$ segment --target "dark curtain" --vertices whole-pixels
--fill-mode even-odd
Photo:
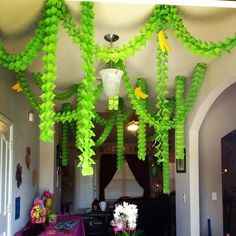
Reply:
[[[143,196],[146,197],[150,196],[150,192],[149,177],[149,169],[148,158],[144,161],[137,159],[139,158],[135,155],[125,155],[125,157],[131,170],[139,185],[144,189],[144,193]]]
[[[112,179],[117,169],[116,164],[116,155],[103,155],[101,156],[100,167],[100,172],[99,176],[100,176],[99,197],[100,201],[103,200],[105,200],[105,193],[104,191]]]

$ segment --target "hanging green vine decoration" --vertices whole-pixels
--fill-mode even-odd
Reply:
[[[140,116],[139,118],[139,122],[138,137],[137,135],[138,141],[137,140],[138,146],[138,158],[141,160],[145,160],[146,154],[146,125],[142,118]],[[148,93],[146,80],[142,78],[138,78],[136,86],[140,88],[141,88],[142,92],[143,92],[146,94]],[[147,98],[145,99],[141,99],[140,102],[141,103],[143,104],[143,108],[144,106],[146,110],[147,108]]]
[[[84,78],[82,81],[83,86],[80,93],[76,96],[80,96],[77,107],[77,141],[76,139],[77,148],[82,152],[79,156],[80,161],[79,166],[82,166],[82,175],[92,175],[93,171],[92,164],[94,164],[92,157],[95,154],[93,148],[95,144],[92,138],[95,135],[92,129],[94,126],[91,120],[95,117],[94,115],[95,107],[94,84],[95,80],[94,73],[94,66],[90,66],[94,63],[93,49],[94,43],[94,34],[93,30],[94,26],[94,12],[92,11],[94,3],[90,2],[82,2],[81,4],[82,8],[81,12],[82,16],[81,21],[81,36],[83,40],[81,46],[83,62]]]
[[[119,103],[119,107],[117,113],[117,118],[116,122],[117,130],[117,168],[118,170],[122,170],[124,162],[124,155],[123,151],[124,147],[124,134],[123,117],[123,101],[120,97]]]
[[[76,123],[77,122],[73,121],[69,123],[70,125],[71,130],[75,138],[76,136]]]
[[[80,45],[82,42],[81,30],[80,29],[77,25],[75,20],[72,17],[66,5],[64,4],[63,3],[62,10],[61,19],[63,22],[63,27],[67,32],[68,36],[70,36],[72,38],[73,42]]]
[[[206,64],[204,63],[198,63],[195,69],[195,70],[192,83],[190,89],[186,102],[184,107],[185,113],[185,117],[191,109],[193,105],[200,88],[201,84],[205,74],[206,70]]]
[[[185,148],[184,141],[184,120],[185,122],[184,116],[185,118],[184,109],[184,92],[185,80],[186,78],[182,76],[177,76],[176,79],[176,121],[177,121],[175,125],[175,135],[176,155],[176,159],[184,159],[184,146]]]
[[[69,141],[68,143],[69,135],[69,124],[70,123],[66,122],[62,124],[62,147],[61,145],[62,151],[61,162],[62,166],[67,166],[69,162],[69,152],[68,148]],[[68,111],[71,110],[71,105],[68,103],[64,103],[62,107],[64,111]]]
[[[123,76],[122,78],[124,82],[125,87],[128,94],[128,96],[134,109],[136,110],[137,115],[143,119],[143,121],[151,126],[153,126],[159,122],[157,121],[156,121],[154,117],[151,116],[146,110],[144,104],[140,103],[140,102],[137,98],[135,94],[134,89],[129,81],[129,79],[127,71],[125,71]]]
[[[168,95],[169,94],[168,89],[168,81],[167,83],[168,75],[168,53],[161,51],[160,44],[162,43],[158,41],[157,48],[157,104],[157,112],[156,117],[160,122],[158,127],[155,127],[156,131],[158,129],[156,132],[157,151],[155,155],[158,163],[162,162],[163,172],[163,193],[169,193],[169,137],[168,132],[171,127],[170,122],[170,115]]]
[[[76,94],[78,84],[74,84],[65,91],[61,93],[54,92],[55,94],[55,98],[53,99],[58,100],[62,100],[62,101],[70,99],[70,98]],[[33,78],[36,83],[39,87],[42,87],[43,86],[43,82],[41,77],[42,77],[41,73],[40,73],[36,72],[38,73],[33,73]],[[81,84],[80,85],[81,87]]]
[[[34,108],[37,112],[40,112],[40,104],[36,97],[33,93],[29,85],[26,77],[24,72],[21,71],[17,73],[16,72],[16,76],[20,85],[23,90],[24,94]]]
[[[42,60],[44,62],[42,78],[43,84],[41,88],[42,92],[41,98],[43,102],[40,106],[41,110],[39,117],[40,117],[41,122],[39,126],[41,131],[40,137],[42,141],[47,141],[51,142],[54,134],[54,115],[55,117],[54,104],[53,100],[55,97],[54,90],[56,86],[54,82],[56,78],[56,73],[57,68],[55,64],[56,58],[56,52],[57,34],[59,30],[59,20],[58,16],[59,14],[57,8],[57,1],[53,0],[49,0],[46,4],[46,15],[44,28],[45,36],[43,41],[44,43],[43,49],[42,49],[45,54]]]
[[[225,51],[230,53],[232,49],[236,46],[236,33],[233,37],[228,38],[223,42],[213,43],[215,42],[208,42],[200,40],[197,39],[192,36],[187,29],[183,24],[183,22],[180,16],[177,12],[177,8],[173,7],[172,6],[170,16],[171,26],[173,27],[176,38],[187,48],[194,54],[200,55],[201,56],[205,56],[209,57],[218,56],[224,52],[226,52]]]
[[[44,34],[45,20],[44,18],[38,23],[38,27],[35,31],[35,35],[26,46],[26,49],[17,55],[10,55],[5,49],[2,41],[0,39],[0,64],[7,68],[16,72],[23,71],[27,68],[26,67],[32,63],[33,59],[35,59],[39,50],[40,50],[42,43],[43,45]]]
[[[103,89],[103,85],[101,80],[100,82],[97,86],[95,90],[95,100],[97,100],[101,94]]]
[[[64,112],[60,112],[56,113],[54,118],[55,122],[61,122],[63,123],[67,121],[71,122],[72,121],[76,121],[78,116],[77,111],[75,110],[69,110],[71,111]],[[106,125],[106,120],[102,118],[99,114],[95,113],[95,120],[100,124],[104,126]],[[94,93],[95,95],[95,99],[97,99],[100,94],[102,90],[102,84],[100,83],[96,88]],[[76,88],[78,91],[75,93],[79,95],[77,96],[79,97],[81,96],[81,92],[83,84],[81,84],[81,83],[77,85]],[[69,98],[65,96],[64,99],[65,100],[67,100]],[[63,94],[65,93],[60,93]],[[60,94],[59,96],[61,96]],[[56,99],[56,96],[55,97]]]
[[[146,45],[146,43],[152,38],[154,31],[155,33],[160,26],[161,20],[158,16],[158,15],[160,11],[160,6],[157,6],[154,11],[153,16],[151,16],[147,24],[140,31],[139,35],[138,35],[133,39],[129,41],[127,45],[124,45],[118,48],[112,48],[100,47],[96,44],[96,51],[97,59],[102,59],[107,63],[111,61],[115,63],[119,60],[125,61],[127,57],[132,56],[134,56],[135,52],[139,51],[142,47]]]
[[[0,41],[0,64],[15,72],[19,83],[25,95],[32,105],[39,113],[41,122],[40,126],[41,132],[40,139],[46,141],[51,141],[54,133],[54,122],[61,122],[63,127],[63,148],[64,152],[63,165],[68,163],[68,153],[66,153],[66,147],[68,143],[67,134],[70,126],[76,137],[76,145],[80,151],[79,160],[83,175],[93,175],[93,163],[94,147],[102,144],[107,138],[116,122],[117,128],[117,166],[120,170],[123,165],[123,149],[124,143],[123,122],[128,119],[130,112],[124,111],[123,104],[119,106],[118,110],[107,120],[95,112],[95,102],[100,95],[103,87],[101,82],[95,89],[94,64],[95,59],[101,59],[107,63],[111,61],[117,66],[124,71],[123,81],[133,108],[139,117],[140,124],[138,138],[138,157],[144,161],[146,154],[146,125],[154,127],[155,133],[148,141],[155,139],[157,144],[157,161],[163,164],[163,188],[165,193],[169,193],[169,154],[168,131],[172,128],[176,128],[176,156],[178,160],[184,157],[184,125],[187,114],[191,109],[198,93],[206,68],[205,63],[199,63],[195,70],[192,83],[186,101],[184,97],[184,77],[178,76],[176,80],[176,99],[168,97],[167,83],[168,75],[168,54],[164,50],[171,50],[165,39],[164,30],[173,29],[177,39],[193,53],[204,56],[218,56],[225,51],[230,52],[236,45],[236,34],[222,42],[214,43],[195,39],[185,27],[176,7],[162,5],[156,6],[153,14],[137,36],[124,45],[116,48],[110,48],[100,47],[94,40],[94,21],[93,2],[82,2],[81,19],[81,25],[78,27],[63,0],[46,0],[43,11],[43,17],[40,21],[33,37],[26,46],[24,50],[17,55],[10,55],[4,48],[2,41]],[[128,73],[125,69],[124,65],[127,58],[134,55],[138,51],[152,38],[153,34],[160,32],[161,50],[159,44],[157,50],[157,106],[153,109],[147,100],[140,99],[135,95],[135,90],[130,83]],[[82,52],[84,78],[80,84],[73,85],[65,91],[60,93],[55,92],[56,66],[56,48],[58,28],[60,21],[73,41],[79,45]],[[38,73],[34,74],[33,79],[42,91],[41,100],[39,101],[29,86],[25,71],[40,50],[44,53],[42,75]],[[63,106],[64,110],[56,113],[54,109],[54,100],[69,100],[72,96],[76,96],[76,108],[68,104]],[[105,127],[99,138],[94,142],[93,121]],[[147,93],[145,79],[139,79],[138,85],[144,93]]]
[[[206,64],[202,63],[198,63],[195,70],[193,77],[193,80],[186,101],[184,99],[184,94],[185,78],[182,76],[177,76],[176,79],[176,115],[174,123],[175,123],[176,155],[176,159],[183,159],[185,154],[184,153],[184,141],[185,137],[184,133],[184,127],[185,119],[188,113],[191,109],[198,93],[202,81],[204,77],[204,75],[206,71]]]
[[[115,123],[115,114],[113,111],[111,118],[107,121],[102,134],[101,135],[95,142],[95,146],[99,146],[103,144],[106,140],[111,132],[112,129]]]

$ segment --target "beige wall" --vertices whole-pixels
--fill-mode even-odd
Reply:
[[[10,119],[14,123],[13,134],[13,160],[12,187],[12,191],[13,195],[11,200],[12,202],[12,219],[11,223],[12,227],[12,234],[22,228],[28,222],[29,218],[29,211],[32,205],[32,201],[38,194],[38,182],[34,188],[32,185],[32,171],[35,167],[38,173],[39,159],[39,135],[38,122],[36,117],[34,124],[28,121],[28,112],[32,110],[32,108],[22,93],[17,93],[11,89],[11,85],[15,84],[15,80],[13,74],[8,71],[4,69],[0,66],[0,78],[1,82],[0,91],[0,113]],[[15,173],[16,167],[19,162],[22,167],[22,183],[19,189],[17,187],[15,177]],[[21,196],[21,205],[20,218],[15,221],[15,198]],[[26,150],[25,150],[28,145],[31,149],[31,162],[30,169],[28,170],[25,163],[25,158]]]

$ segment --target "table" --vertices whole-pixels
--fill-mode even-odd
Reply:
[[[64,235],[71,236],[83,236],[87,235],[85,233],[83,221],[82,217],[78,216],[59,216],[57,220],[57,223],[49,225],[50,226],[45,227],[45,231],[39,234],[41,236],[53,236],[51,235],[60,236],[66,236]],[[69,233],[65,233],[54,229],[54,228],[58,223],[63,222],[77,222],[76,226],[75,226],[71,229]],[[16,233],[15,236],[21,236],[23,232],[23,230],[20,230],[22,231]]]

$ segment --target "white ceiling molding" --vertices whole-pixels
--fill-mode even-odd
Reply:
[[[232,0],[233,1],[214,0],[197,0],[199,1],[193,0],[188,0],[190,1],[182,0],[86,0],[89,1],[94,2],[113,3],[120,3],[125,4],[123,3],[134,4],[161,4],[172,5],[191,6],[195,6],[214,7],[235,8],[236,8],[236,2]],[[79,2],[83,0],[81,0],[66,0],[66,2]]]

